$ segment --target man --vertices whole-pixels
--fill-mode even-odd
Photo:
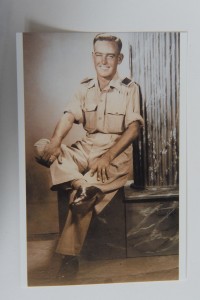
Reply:
[[[123,59],[123,54],[121,53],[122,43],[120,39],[114,36],[105,34],[100,34],[94,38],[92,54],[97,77],[95,78],[88,78],[82,81],[72,100],[67,106],[62,117],[58,123],[50,140],[41,140],[35,144],[37,156],[36,158],[39,163],[50,166],[51,175],[53,184],[52,189],[71,187],[72,191],[70,198],[70,208],[65,227],[59,240],[56,251],[64,256],[64,266],[67,266],[74,258],[80,254],[91,220],[94,212],[99,213],[111,200],[119,188],[125,184],[128,178],[130,172],[132,152],[132,141],[138,136],[140,127],[144,123],[140,114],[139,101],[139,90],[137,85],[128,78],[120,79],[117,70],[118,65],[122,63]],[[78,141],[70,147],[63,146],[62,141],[72,127],[73,123],[81,123],[86,131],[86,136],[80,141]],[[62,271],[67,272],[67,268],[63,268]]]

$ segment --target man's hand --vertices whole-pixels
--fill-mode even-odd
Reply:
[[[43,153],[42,160],[43,160],[47,162],[52,163],[53,163],[57,158],[59,163],[62,163],[62,159],[61,155],[62,151],[60,145],[61,144],[56,141],[50,141],[50,143],[45,146],[44,151],[44,155]]]
[[[91,176],[95,176],[94,175],[97,171],[97,180],[100,181],[100,180],[104,183],[105,181],[109,179],[108,171],[110,163],[111,160],[110,160],[109,156],[105,154],[94,162],[90,164]]]
[[[117,139],[115,143],[109,150],[93,163],[90,164],[91,174],[91,176],[94,176],[94,173],[97,172],[97,180],[101,181],[104,183],[108,178],[109,180],[108,172],[109,166],[112,160],[122,153],[133,141],[137,137],[139,133],[140,125],[139,121],[133,121],[119,138],[120,139]]]
[[[41,146],[37,143],[33,146],[41,148],[40,149],[39,153],[40,151],[39,158],[37,154],[36,161],[39,163],[47,167],[48,167],[57,159],[59,163],[62,163],[62,151],[61,144],[63,139],[71,129],[75,119],[72,113],[65,113],[61,118],[56,126],[52,137],[50,141],[46,139],[41,139],[46,141],[45,142],[45,148],[44,146],[44,142]],[[42,152],[41,150],[42,147]]]

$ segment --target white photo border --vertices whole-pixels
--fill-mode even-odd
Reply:
[[[191,299],[196,300],[200,298],[199,279],[199,272],[200,262],[199,257],[200,245],[198,237],[198,229],[200,225],[198,214],[200,207],[200,202],[198,198],[199,172],[200,165],[199,160],[199,154],[200,142],[198,137],[200,102],[198,100],[200,76],[200,70],[198,66],[200,49],[199,32],[200,21],[199,17],[200,3],[195,0],[188,1],[184,0],[175,2],[171,0],[164,1],[154,0],[147,1],[143,0],[125,0],[119,3],[113,0],[106,1],[101,7],[99,1],[93,0],[78,1],[74,0],[42,1],[36,0],[31,2],[26,0],[2,0],[0,12],[1,16],[0,20],[3,33],[2,37],[1,50],[8,44],[7,52],[0,52],[0,65],[5,80],[2,85],[3,101],[8,115],[5,124],[1,127],[2,138],[1,142],[11,138],[12,130],[16,133],[17,124],[17,116],[16,77],[12,76],[16,70],[15,52],[12,48],[15,44],[15,32],[52,30],[57,31],[69,30],[78,31],[113,31],[120,32],[119,27],[124,31],[178,31],[187,32],[187,52],[185,56],[187,63],[186,69],[187,77],[185,88],[185,96],[187,100],[187,105],[182,112],[187,117],[186,124],[182,123],[187,132],[186,144],[182,143],[182,147],[187,147],[182,156],[186,159],[187,166],[183,170],[183,184],[186,184],[186,192],[184,196],[187,201],[184,214],[187,212],[187,224],[181,224],[187,232],[187,241],[182,240],[183,245],[186,241],[187,251],[186,255],[187,263],[184,256],[180,260],[186,267],[186,278],[173,282],[160,282],[134,283],[68,287],[30,288],[24,288],[19,279],[20,270],[18,262],[23,245],[19,248],[19,232],[22,228],[16,226],[18,219],[19,204],[21,195],[17,193],[13,196],[13,190],[18,191],[18,180],[12,176],[19,170],[18,162],[9,157],[10,151],[1,153],[1,162],[10,161],[9,175],[14,186],[3,195],[1,206],[3,206],[2,215],[3,233],[7,235],[2,244],[1,285],[1,293],[7,300],[18,299],[22,300],[38,298],[52,300],[62,296],[72,300],[86,299],[133,299],[138,300],[155,299],[170,300],[168,299],[185,300]],[[113,23],[113,18],[121,14],[121,19]],[[8,178],[6,169],[4,175],[5,185]],[[136,12],[134,16],[130,15],[131,8]],[[13,151],[17,151],[17,145],[13,145]],[[14,98],[8,99],[9,94]],[[110,14],[110,18],[106,12],[108,10]]]

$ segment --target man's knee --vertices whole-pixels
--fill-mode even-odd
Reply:
[[[50,164],[42,159],[42,158],[44,154],[44,150],[46,146],[46,145],[50,143],[50,140],[46,139],[47,138],[43,138],[39,140],[34,144],[34,155],[37,162],[42,165],[48,167],[50,166]]]

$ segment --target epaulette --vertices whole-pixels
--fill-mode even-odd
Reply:
[[[82,80],[81,83],[82,84],[90,82],[93,78],[86,78]]]
[[[126,77],[122,80],[122,82],[121,83],[127,86],[128,86],[132,83],[134,82],[130,79]]]

